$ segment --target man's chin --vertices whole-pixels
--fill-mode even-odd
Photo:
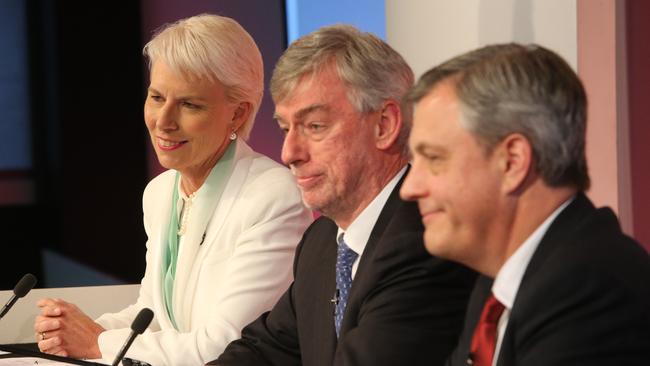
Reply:
[[[437,251],[435,245],[425,240],[425,249],[429,254],[438,256],[437,255],[436,253]]]
[[[306,207],[311,210],[320,212],[321,210],[319,206],[307,201],[303,198],[303,201]]]
[[[448,248],[445,244],[441,242],[439,238],[432,237],[425,232],[424,239],[424,243],[425,249],[428,253],[434,256],[442,258],[449,259],[450,254]]]
[[[309,209],[323,216],[329,217],[330,219],[334,219],[336,216],[336,210],[331,207],[331,205],[327,205],[324,201],[310,201],[302,200],[305,202],[305,206]]]
[[[308,208],[312,210],[321,212],[325,204],[325,200],[323,196],[312,190],[307,191],[301,190],[302,198],[304,203]]]

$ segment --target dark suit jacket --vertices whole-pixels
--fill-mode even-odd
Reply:
[[[583,194],[579,194],[573,202],[558,215],[541,241],[526,270],[514,302],[498,359],[498,366],[571,365],[650,365],[650,256],[636,242],[622,233],[614,213],[608,208],[596,209]],[[491,290],[492,279],[482,276],[478,280],[470,302],[464,331],[460,342],[449,363],[454,366],[466,364],[472,335],[486,299]]]
[[[277,365],[282,366],[301,365],[441,365],[452,350],[459,336],[468,299],[476,277],[473,272],[456,264],[431,257],[424,249],[422,221],[416,204],[403,202],[398,195],[400,183],[391,194],[374,227],[361,259],[354,279],[342,325],[340,340],[336,338],[333,318],[334,306],[331,300],[335,292],[336,223],[322,216],[307,229],[297,249],[294,267],[294,282],[272,310],[244,328],[241,339],[231,343],[215,363],[221,365]]]

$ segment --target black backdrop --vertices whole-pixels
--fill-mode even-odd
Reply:
[[[265,80],[269,79],[273,65],[286,46],[284,11],[284,0],[209,1],[151,0],[85,3],[53,0],[26,0],[30,79],[30,94],[33,166],[26,174],[35,184],[34,203],[17,206],[0,206],[0,239],[4,261],[0,268],[0,289],[10,289],[26,271],[38,276],[40,287],[47,281],[42,268],[41,249],[46,248],[125,282],[138,283],[144,271],[145,237],[142,221],[141,194],[156,167],[148,166],[152,158],[142,112],[147,80],[147,69],[140,50],[152,31],[163,23],[203,12],[211,12],[235,18],[250,32],[260,47],[265,61]],[[251,139],[252,145],[262,152],[278,155],[282,136],[272,120],[272,103],[266,94]]]

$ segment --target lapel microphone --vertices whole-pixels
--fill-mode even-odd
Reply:
[[[337,306],[339,302],[340,298],[340,293],[338,288],[335,292],[332,299],[330,299],[330,302],[335,306]]]
[[[126,343],[125,343],[112,364],[112,366],[117,366],[124,356],[127,351],[130,347],[137,335],[142,334],[152,321],[153,315],[153,311],[147,308],[143,308],[137,315],[133,322],[131,326],[132,331]]]
[[[30,273],[26,273],[16,285],[13,290],[14,295],[10,299],[3,307],[0,313],[0,320],[6,314],[17,301],[18,299],[23,297],[33,288],[37,281],[36,277]]]

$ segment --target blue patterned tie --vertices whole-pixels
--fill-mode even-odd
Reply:
[[[341,234],[338,239],[338,243],[336,269],[337,299],[335,309],[335,326],[337,337],[338,339],[344,313],[347,303],[348,297],[352,282],[351,274],[353,264],[357,258],[358,254],[348,247],[343,240],[343,234]]]

